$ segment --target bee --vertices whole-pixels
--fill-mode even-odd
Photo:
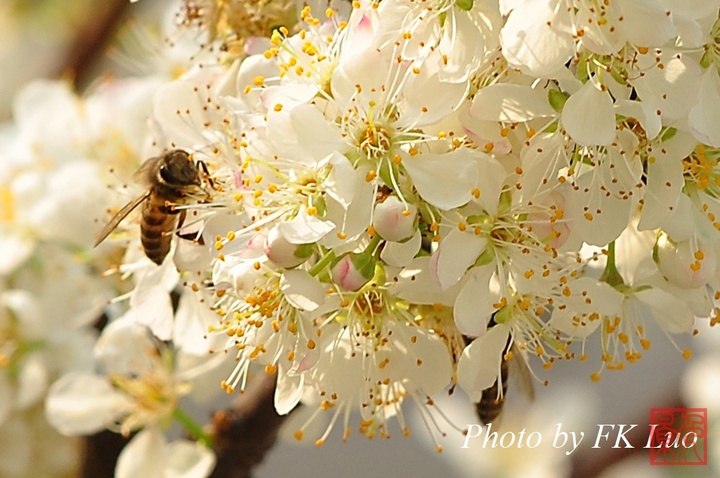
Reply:
[[[530,400],[534,400],[534,390],[531,378],[531,374],[526,362],[517,346],[510,344],[510,339],[508,339],[508,343],[503,354],[500,365],[500,372],[499,383],[497,379],[493,385],[483,391],[481,395],[480,401],[475,404],[476,412],[481,423],[487,425],[493,423],[501,414],[504,408],[508,386],[508,380],[510,375],[511,361],[513,365],[512,368],[519,380],[520,387]]]
[[[184,218],[184,212],[177,209],[175,205],[189,194],[202,188],[203,177],[210,181],[207,167],[203,161],[193,162],[189,154],[182,150],[172,150],[145,161],[132,178],[146,186],[146,191],[120,209],[98,234],[95,245],[99,245],[120,223],[129,213],[142,204],[140,228],[142,246],[147,257],[160,266],[170,249],[172,240],[172,234],[178,222],[178,216],[180,212],[180,224]]]

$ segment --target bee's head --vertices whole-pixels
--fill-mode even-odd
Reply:
[[[160,166],[159,173],[163,180],[168,186],[175,187],[183,187],[195,185],[200,185],[201,183],[197,168],[187,152],[180,150],[171,150],[163,155],[163,160]]]

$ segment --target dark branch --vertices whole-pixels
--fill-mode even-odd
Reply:
[[[93,3],[93,10],[86,21],[77,34],[69,50],[65,61],[58,76],[68,77],[72,79],[77,89],[82,89],[91,81],[92,67],[105,51],[107,45],[130,4],[128,0],[104,0],[106,1]]]
[[[275,410],[273,397],[275,390],[276,377],[263,374],[244,394],[240,396],[234,407],[216,412],[213,418],[215,447],[217,458],[217,464],[211,478],[248,478],[252,476],[252,470],[263,461],[266,454],[276,441],[279,428],[287,417],[278,415]]]

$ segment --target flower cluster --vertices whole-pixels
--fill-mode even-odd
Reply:
[[[184,1],[183,28],[204,30],[207,38],[179,76],[154,88],[147,138],[153,155],[181,148],[205,167],[203,184],[171,206],[184,217],[170,252],[159,266],[144,258],[137,226],[125,220],[107,242],[128,247],[115,267],[137,279],[122,320],[146,325],[161,341],[173,340],[180,351],[228,356],[236,365],[221,385],[226,392],[242,391],[256,368],[276,377],[275,408],[284,415],[301,403],[315,411],[295,435],[301,439],[316,416],[325,415],[330,423],[315,442],[321,444],[340,419],[346,436],[355,428],[368,437],[389,436],[388,421],[394,419],[409,434],[401,404],[410,399],[432,424],[432,395],[457,384],[476,402],[497,381],[512,345],[529,364],[549,368],[558,360],[585,360],[584,343],[598,339],[603,350],[594,379],[638,360],[651,345],[645,329],[654,325],[671,334],[692,331],[696,317],[717,318],[714,302],[720,297],[720,149],[720,0],[688,3],[668,0],[381,0],[359,0],[329,8],[281,2],[265,13],[262,2]],[[182,388],[169,370],[155,364],[149,368],[175,401]],[[156,425],[171,409],[147,420],[118,397],[126,421],[135,417],[132,427]],[[171,291],[182,297],[177,311],[172,308]],[[350,423],[352,410],[362,416],[358,427]]]
[[[186,282],[217,315],[209,331],[227,336],[223,347],[238,363],[222,386],[229,392],[243,389],[255,365],[277,376],[276,409],[285,414],[301,401],[332,419],[320,444],[339,417],[349,434],[349,410],[362,412],[361,434],[386,436],[388,418],[395,417],[405,429],[401,403],[408,399],[424,405],[434,393],[456,383],[475,401],[496,381],[511,344],[549,369],[556,360],[587,358],[573,343],[600,339],[603,352],[599,369],[621,369],[652,346],[645,333],[648,319],[671,333],[691,331],[696,316],[715,316],[720,204],[717,193],[720,101],[718,1],[696,6],[653,0],[639,2],[481,1],[354,1],[350,10],[300,8],[300,25],[279,27],[268,36],[244,41],[242,53],[230,47],[240,30],[228,27],[232,8],[219,12],[193,1],[197,21],[224,50],[217,63],[199,62],[176,80],[160,87],[152,102],[157,145],[185,149],[209,166],[213,186],[203,199],[182,206],[194,214],[195,244],[179,240],[174,254],[161,266],[193,271]]]

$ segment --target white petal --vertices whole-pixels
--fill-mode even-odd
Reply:
[[[293,244],[311,244],[319,240],[335,228],[335,225],[328,221],[324,221],[314,216],[307,215],[307,210],[304,206],[299,212],[296,217],[289,221],[283,222],[277,225],[278,230],[287,241]]]
[[[268,137],[272,140],[272,146],[280,155],[308,165],[314,165],[334,152],[345,150],[345,145],[340,132],[333,124],[328,122],[321,112],[314,105],[302,104],[288,110],[284,109],[278,112],[272,110],[268,113],[267,128]]]
[[[474,268],[467,281],[463,286],[458,295],[453,310],[454,319],[458,329],[463,335],[474,337],[482,335],[485,331],[490,317],[495,310],[493,304],[498,302],[500,298],[499,289],[490,286],[490,281],[494,271],[493,267],[487,266]]]
[[[457,366],[457,373],[458,383],[468,395],[473,402],[479,402],[483,391],[493,385],[500,375],[500,364],[507,342],[510,328],[504,324],[498,324],[490,329],[485,335],[476,339],[466,347],[461,356]]]
[[[408,382],[428,396],[432,395],[443,389],[452,381],[452,364],[447,346],[439,336],[418,328],[414,328],[395,322],[390,322],[387,329],[392,335],[392,345],[395,349],[389,357],[389,365],[384,372],[400,381]],[[401,326],[405,330],[400,330]]]
[[[565,300],[566,307],[554,309],[549,325],[563,333],[573,337],[583,338],[588,336],[602,324],[604,314],[611,317],[617,315],[620,311],[624,296],[609,285],[589,277],[583,277],[570,283],[572,295]]]
[[[165,438],[159,428],[151,427],[140,432],[125,446],[118,458],[115,473],[115,478],[134,478],[138,477],[149,478],[164,478],[169,452]]]
[[[155,357],[156,346],[149,335],[146,327],[126,318],[127,314],[106,325],[95,346],[94,354],[103,371],[108,373],[128,375],[141,373],[153,369],[157,364]]]
[[[525,122],[535,118],[546,117],[554,117],[556,113],[545,98],[536,90],[529,86],[510,84],[495,84],[480,89],[473,99],[470,109],[471,117],[482,120],[509,122]]]
[[[684,169],[682,158],[668,153],[672,150],[664,148],[653,148],[654,160],[648,162],[647,170],[647,187],[644,197],[642,215],[637,227],[640,230],[654,230],[661,226],[676,207],[678,203],[684,183],[683,173]]]
[[[183,439],[179,439],[172,442],[168,445],[168,455],[166,468],[162,478],[204,478],[209,476],[212,472],[215,466],[216,460],[215,454],[209,449],[197,443]]]
[[[390,292],[395,295],[410,302],[418,304],[441,304],[449,306],[453,305],[457,291],[457,287],[452,287],[446,291],[441,290],[436,277],[430,270],[430,258],[426,256],[413,259],[398,275],[395,279],[395,283],[390,288]]]
[[[439,248],[435,253],[431,264],[436,263],[436,268],[435,273],[442,288],[446,289],[457,282],[485,249],[487,244],[487,239],[471,232],[462,232],[454,227],[441,242]]]
[[[421,236],[418,230],[412,237],[412,238],[407,241],[402,243],[396,242],[386,242],[380,256],[385,263],[392,266],[401,267],[406,266],[413,259],[420,249],[421,245]]]
[[[663,65],[662,69],[657,67],[655,54],[641,55],[638,64],[638,68],[642,69],[644,74],[632,82],[641,100],[646,103],[652,108],[661,112],[663,119],[678,119],[686,116],[697,102],[702,72],[697,62],[688,54],[680,53],[666,48],[659,57],[659,63]]]
[[[562,113],[563,126],[574,141],[584,146],[599,145],[607,146],[611,144],[615,138],[615,114],[613,108],[613,101],[609,94],[596,88],[592,81],[588,81],[579,91],[570,96],[564,106]]]
[[[440,55],[438,51],[430,56],[420,69],[419,74],[413,76],[402,90],[402,96],[398,108],[401,116],[396,125],[400,128],[407,129],[434,124],[454,112],[465,98],[469,86],[467,82],[454,83],[440,80],[437,70]]]
[[[701,142],[716,147],[720,147],[720,78],[716,68],[710,67],[703,75],[699,92],[699,100],[689,113],[688,120],[694,136]]]
[[[274,396],[274,403],[276,412],[280,415],[286,415],[292,411],[299,402],[303,394],[304,374],[288,374],[283,365],[278,363],[278,367],[277,383]]]
[[[298,269],[284,271],[280,284],[281,290],[290,304],[300,309],[308,311],[313,311],[325,302],[325,289],[320,282],[306,271]]]
[[[71,373],[63,377],[52,385],[49,390],[45,411],[48,422],[63,435],[81,435],[94,433],[103,429],[130,409],[133,405],[127,397],[115,391],[105,378],[83,373]]]
[[[615,0],[622,11],[623,20],[617,23],[629,42],[638,46],[653,47],[662,46],[676,34],[674,26],[666,8],[662,3],[655,0]]]
[[[604,246],[619,236],[626,227],[628,223],[633,201],[620,199],[612,195],[600,194],[602,179],[594,170],[582,175],[577,181],[578,189],[574,188],[569,192],[566,213],[566,218],[572,222],[573,234],[577,234],[587,243],[593,245]]]
[[[351,163],[344,155],[334,152],[331,157],[332,170],[325,181],[323,182],[323,186],[328,195],[334,199],[346,209],[350,205],[356,193],[356,184],[357,174]]]
[[[545,0],[532,0],[524,2],[511,12],[500,33],[500,38],[503,54],[511,65],[520,68],[525,72],[540,77],[551,75],[563,66],[573,56],[574,41],[571,34],[572,30],[569,13],[563,8],[555,9],[551,3]]]
[[[181,296],[175,316],[174,320],[173,337],[173,344],[181,350],[189,354],[204,355],[213,347],[213,341],[207,338],[208,327],[212,324],[217,321],[217,314],[213,312],[208,304],[200,301],[198,295],[188,290]]]
[[[32,253],[35,247],[34,241],[29,238],[24,238],[18,235],[9,233],[4,230],[0,236],[0,274],[6,275],[11,272],[24,262]]]
[[[682,299],[656,287],[635,293],[635,296],[652,310],[653,317],[663,330],[672,333],[686,333],[693,327],[695,320],[692,311]]]
[[[412,179],[414,185],[421,197],[429,203],[441,209],[449,210],[467,203],[472,198],[472,189],[476,187],[478,171],[477,154],[467,150],[458,149],[452,152],[443,154],[425,153],[403,158],[403,165]]]
[[[48,385],[48,371],[39,354],[30,354],[23,362],[20,368],[20,373],[18,379],[18,389],[16,397],[16,406],[21,409],[28,408],[42,399],[45,395]]]

